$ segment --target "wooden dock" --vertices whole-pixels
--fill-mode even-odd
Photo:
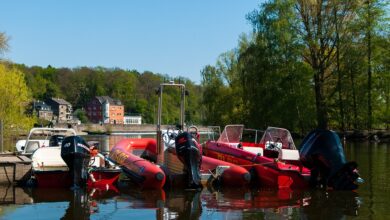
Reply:
[[[31,159],[25,156],[18,155],[12,154],[0,154],[0,185],[21,184],[22,184],[27,181],[31,177],[32,161]]]

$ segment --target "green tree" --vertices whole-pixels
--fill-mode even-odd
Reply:
[[[81,123],[88,123],[89,121],[86,113],[84,109],[77,109],[75,112],[76,117],[80,120]]]
[[[385,21],[386,23],[385,14],[385,8],[388,6],[386,1],[380,0],[366,0],[361,3],[360,15],[362,18],[361,23],[364,28],[364,40],[366,48],[367,78],[367,128],[370,129],[372,128],[373,118],[373,106],[372,99],[373,93],[372,89],[373,81],[373,70],[375,63],[376,59],[375,54],[378,49],[378,44],[375,44],[375,36],[378,36],[383,31],[382,27],[386,26]],[[387,22],[387,27],[389,27]],[[386,31],[385,27],[384,31]]]
[[[29,90],[25,82],[23,73],[15,68],[11,67],[8,65],[0,64],[0,86],[0,94],[2,94],[0,97],[0,119],[3,121],[5,134],[6,137],[19,132],[24,131],[31,128],[34,122],[34,118],[28,117],[25,112],[28,105],[31,101],[31,98]]]
[[[315,92],[318,128],[328,128],[329,119],[328,104],[326,100],[326,84],[329,72],[335,58],[335,49],[339,38],[346,32],[343,26],[338,25],[340,20],[346,22],[354,16],[353,13],[354,8],[353,3],[356,1],[339,1],[335,0],[325,1],[316,1],[298,0],[295,6],[297,14],[300,18],[300,22],[297,30],[307,50],[302,54],[305,61],[312,67],[314,73],[313,77]],[[337,19],[334,18],[336,14]]]
[[[312,127],[313,100],[311,90],[312,86],[310,76],[312,73],[307,64],[303,63],[301,56],[304,46],[295,27],[297,26],[296,14],[293,6],[295,2],[286,0],[287,1],[271,1],[263,4],[260,10],[256,10],[247,16],[252,23],[254,28],[254,40],[248,45],[244,43],[246,49],[238,49],[241,51],[239,58],[240,78],[242,82],[244,105],[247,111],[246,124],[254,127],[281,126],[291,129],[298,129],[303,132]]]
[[[226,98],[228,98],[224,92],[224,86],[221,74],[215,67],[211,66],[205,66],[201,72],[202,77],[203,95],[202,103],[204,107],[204,111],[203,122],[208,124],[215,125],[224,124],[223,116],[229,109],[224,108],[223,104],[227,102]]]

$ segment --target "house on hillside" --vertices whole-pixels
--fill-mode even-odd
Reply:
[[[49,105],[51,108],[55,117],[57,122],[60,123],[67,123],[72,121],[72,106],[70,103],[63,99],[59,98],[50,98],[45,101],[47,105]]]
[[[96,96],[89,102],[87,104],[85,108],[88,117],[90,121],[94,123],[117,124],[123,124],[124,122],[124,106],[121,102],[120,100],[116,100],[108,96]]]
[[[33,102],[33,110],[35,111],[36,115],[39,119],[43,119],[48,121],[52,121],[53,117],[53,111],[52,111],[50,106],[48,105],[43,101],[38,100]]]

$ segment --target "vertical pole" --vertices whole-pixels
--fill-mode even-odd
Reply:
[[[158,154],[157,158],[157,162],[159,165],[163,164],[164,152],[164,147],[162,141],[161,121],[162,109],[162,103],[163,87],[164,86],[160,85],[159,90],[158,108],[157,115],[157,129],[156,133],[157,139],[156,137],[157,145],[157,154]]]
[[[4,152],[4,148],[3,143],[4,145],[3,136],[4,138],[3,132],[4,134],[3,127],[3,121],[4,120],[0,119],[0,138],[1,152]]]
[[[181,88],[181,107],[180,105],[181,111],[180,123],[181,125],[183,131],[184,129],[185,113],[185,87],[183,86],[179,87]]]

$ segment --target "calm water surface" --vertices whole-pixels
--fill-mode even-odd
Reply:
[[[344,191],[330,191],[318,190],[296,191],[286,190],[282,191],[262,189],[204,189],[200,192],[179,190],[171,190],[143,191],[136,187],[129,184],[123,183],[112,189],[97,189],[73,191],[66,189],[47,189],[8,187],[0,187],[0,219],[139,219],[390,219],[390,143],[381,143],[346,143],[345,150],[347,158],[358,162],[361,175],[366,181],[356,192]],[[86,136],[86,140],[95,140],[100,141],[102,150],[107,150],[124,136]]]

